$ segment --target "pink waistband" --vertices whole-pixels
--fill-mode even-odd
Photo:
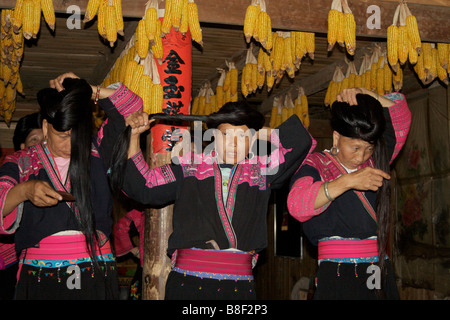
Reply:
[[[176,256],[175,267],[188,271],[224,274],[243,275],[252,276],[252,255],[248,253],[244,253],[223,251],[189,249],[177,249]]]
[[[89,257],[85,236],[82,234],[78,234],[74,235],[55,235],[44,238],[39,243],[38,247],[26,248],[25,259],[44,259],[53,260],[80,259]],[[97,245],[96,251],[97,255],[101,255],[110,254],[111,252],[110,242],[108,240],[100,249]]]
[[[369,257],[378,256],[377,239],[371,239],[369,240],[328,240],[320,241],[318,245],[318,259],[332,259],[355,258],[362,258]]]

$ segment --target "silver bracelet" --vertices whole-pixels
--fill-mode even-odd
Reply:
[[[335,199],[330,196],[328,189],[328,183],[330,182],[326,181],[324,184],[324,191],[327,198],[330,202],[334,201]]]

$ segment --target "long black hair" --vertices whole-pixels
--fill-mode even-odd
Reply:
[[[236,126],[246,125],[250,129],[257,131],[261,129],[264,125],[265,121],[263,114],[247,104],[244,100],[237,102],[229,102],[224,105],[216,112],[209,115],[185,115],[181,114],[175,115],[168,115],[163,113],[153,114],[149,114],[149,119],[157,119],[176,122],[188,122],[199,121],[204,122],[209,129],[215,129],[221,124],[227,123]],[[131,127],[127,126],[119,137],[112,154],[110,166],[110,184],[114,194],[120,194],[123,181],[124,174],[131,132]]]
[[[70,163],[68,171],[71,184],[71,192],[75,199],[75,204],[79,213],[78,220],[81,230],[86,237],[87,249],[96,265],[97,265],[95,242],[97,238],[95,222],[91,199],[91,180],[90,169],[91,149],[93,129],[93,114],[91,100],[92,90],[90,85],[83,79],[78,79],[66,78],[63,82],[64,91],[59,92],[55,89],[47,88],[40,90],[37,95],[38,101],[41,108],[41,117],[51,124],[56,131],[63,132],[71,130],[71,150]]]
[[[15,150],[16,151],[20,150],[20,145],[25,142],[28,136],[32,130],[37,129],[42,129],[42,122],[40,113],[36,112],[25,116],[19,119],[19,120],[14,131],[13,142]]]
[[[344,102],[333,102],[331,114],[331,123],[332,129],[344,136],[357,139],[361,139],[374,145],[374,151],[372,157],[375,167],[382,170],[388,174],[390,170],[388,153],[385,139],[383,135],[386,127],[386,121],[384,115],[383,108],[379,101],[369,95],[363,94],[356,94],[357,106],[351,106]],[[376,205],[376,213],[378,226],[377,231],[378,256],[379,260],[378,264],[381,270],[384,271],[384,258],[386,253],[388,236],[390,225],[390,185],[389,180],[383,178],[383,185],[377,190]]]

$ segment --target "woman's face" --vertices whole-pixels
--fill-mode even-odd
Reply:
[[[21,143],[20,148],[23,149],[30,147],[30,146],[38,144],[42,142],[44,138],[43,130],[41,128],[37,128],[32,130],[31,130],[27,137],[26,138],[24,143]]]
[[[215,136],[215,150],[218,154],[218,158],[224,163],[231,164],[235,164],[240,162],[246,158],[249,152],[251,145],[254,140],[249,129],[246,125],[236,126],[226,123],[225,123],[218,126]]]
[[[71,152],[71,130],[63,132],[58,131],[53,128],[53,126],[44,119],[43,122],[43,131],[44,135],[47,139],[47,145],[52,153],[54,157],[70,158]]]
[[[362,164],[368,160],[372,156],[374,149],[374,145],[360,139],[355,139],[340,135],[338,132],[334,131],[333,134],[333,146],[336,146],[339,150],[336,156],[341,163],[348,169],[356,169]]]

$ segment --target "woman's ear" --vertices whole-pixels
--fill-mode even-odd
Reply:
[[[333,142],[332,146],[337,146],[339,142],[340,134],[336,131],[334,129],[333,134]]]
[[[42,128],[43,132],[44,140],[48,137],[48,123],[46,119],[43,119],[42,122]]]

